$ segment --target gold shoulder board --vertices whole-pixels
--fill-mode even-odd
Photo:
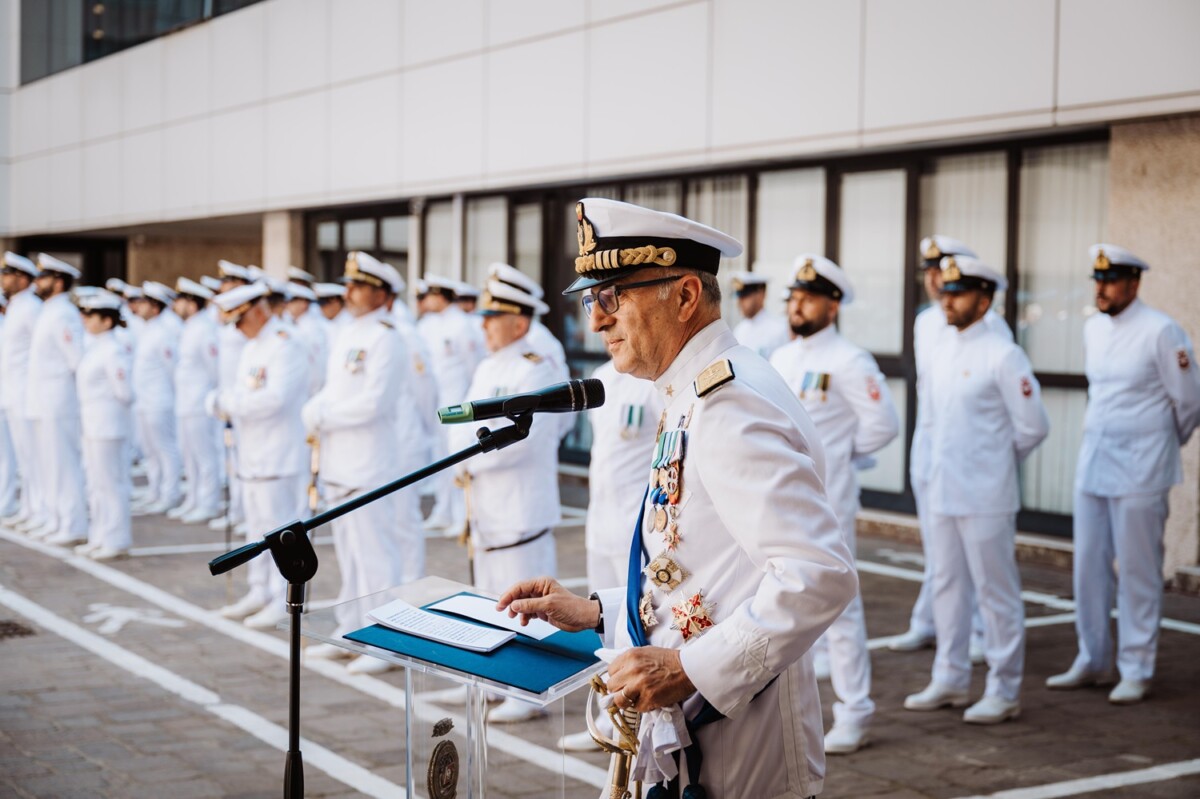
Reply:
[[[698,397],[703,397],[734,379],[734,373],[729,359],[723,359],[710,365],[699,374],[694,383],[694,387]]]
[[[277,333],[278,337],[285,339],[289,338],[289,334],[286,330],[280,329]]]
[[[526,352],[523,357],[528,360],[536,364],[540,364],[544,359],[539,355],[533,352]]]
[[[395,325],[389,320],[385,319],[380,319],[380,324],[389,329],[395,329]]]

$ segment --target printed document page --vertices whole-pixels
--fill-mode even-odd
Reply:
[[[458,594],[431,605],[428,607],[483,622],[496,627],[500,627],[540,641],[559,631],[553,625],[538,619],[531,620],[527,626],[522,627],[519,618],[509,618],[507,611],[496,611],[494,600],[465,594]]]
[[[401,600],[396,600],[368,612],[368,617],[377,623],[401,632],[461,648],[481,652],[490,652],[515,637],[513,632],[470,624],[420,609]]]

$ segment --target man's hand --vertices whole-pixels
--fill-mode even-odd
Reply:
[[[614,660],[608,670],[609,678],[607,683],[610,694],[614,694],[616,706],[621,709],[632,708],[640,712],[645,712],[680,703],[697,690],[684,671],[678,650],[649,646],[629,649]]]
[[[595,601],[575,595],[552,578],[542,577],[517,583],[509,588],[498,600],[497,610],[507,610],[510,618],[520,616],[521,625],[527,625],[530,619],[535,618],[545,621],[560,629],[572,632],[588,629],[595,629],[599,621],[600,611],[599,604]]]

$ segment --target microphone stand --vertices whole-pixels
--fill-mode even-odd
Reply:
[[[262,539],[226,553],[209,562],[210,573],[215,576],[226,573],[269,550],[278,570],[288,582],[286,603],[290,619],[289,741],[285,765],[284,799],[302,799],[304,790],[303,763],[300,748],[300,620],[305,600],[307,582],[315,576],[318,566],[317,556],[308,535],[310,531],[385,496],[476,455],[504,448],[528,437],[532,421],[532,410],[507,416],[513,424],[495,431],[485,428],[477,430],[478,443],[400,478],[347,501],[307,520],[296,520],[267,533]]]

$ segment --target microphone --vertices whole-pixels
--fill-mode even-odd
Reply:
[[[599,379],[582,379],[555,384],[532,392],[469,402],[439,409],[438,416],[441,424],[453,424],[485,420],[528,412],[551,412],[555,413],[576,412],[600,406],[604,401],[604,387]]]

